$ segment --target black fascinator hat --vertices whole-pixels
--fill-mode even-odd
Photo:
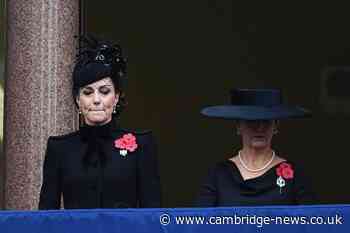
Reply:
[[[283,104],[281,91],[278,89],[233,89],[230,93],[232,103],[225,105],[210,106],[202,109],[201,113],[206,116],[216,118],[240,120],[274,120],[292,118],[302,118],[311,116],[311,112],[303,108],[294,106],[293,107]]]
[[[77,96],[80,88],[107,77],[111,78],[116,88],[120,91],[122,91],[126,81],[126,76],[127,60],[124,56],[123,58],[122,49],[119,44],[109,41],[99,40],[93,36],[82,35],[79,39],[81,46],[77,55],[77,59],[73,71],[73,97]]]

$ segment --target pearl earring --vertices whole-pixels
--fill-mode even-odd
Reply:
[[[113,114],[116,114],[116,105],[114,105],[113,110]]]

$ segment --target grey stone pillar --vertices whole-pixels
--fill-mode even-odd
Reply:
[[[42,178],[42,167],[48,135],[58,135],[70,132],[76,129],[78,124],[76,110],[71,95],[71,71],[76,52],[77,42],[73,37],[79,33],[79,0],[7,0],[7,41],[5,97],[5,120],[4,143],[6,166],[5,173],[5,209],[28,210],[37,208]]]

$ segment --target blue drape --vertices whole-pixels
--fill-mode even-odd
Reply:
[[[242,233],[249,232],[296,233],[294,232],[341,233],[350,233],[350,205],[314,205],[312,206],[268,206],[264,207],[210,208],[136,209],[111,209],[79,210],[35,211],[0,211],[0,233],[110,233],[124,232],[127,233],[138,232],[143,233],[155,233],[159,232],[170,233],[184,233],[191,232],[206,233],[213,232],[217,233],[236,232]]]

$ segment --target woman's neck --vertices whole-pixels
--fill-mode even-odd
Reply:
[[[262,167],[263,166],[269,161],[270,161],[273,155],[273,150],[269,147],[256,149],[256,148],[243,147],[243,148],[240,152],[241,159],[243,160],[246,165],[253,169]]]

